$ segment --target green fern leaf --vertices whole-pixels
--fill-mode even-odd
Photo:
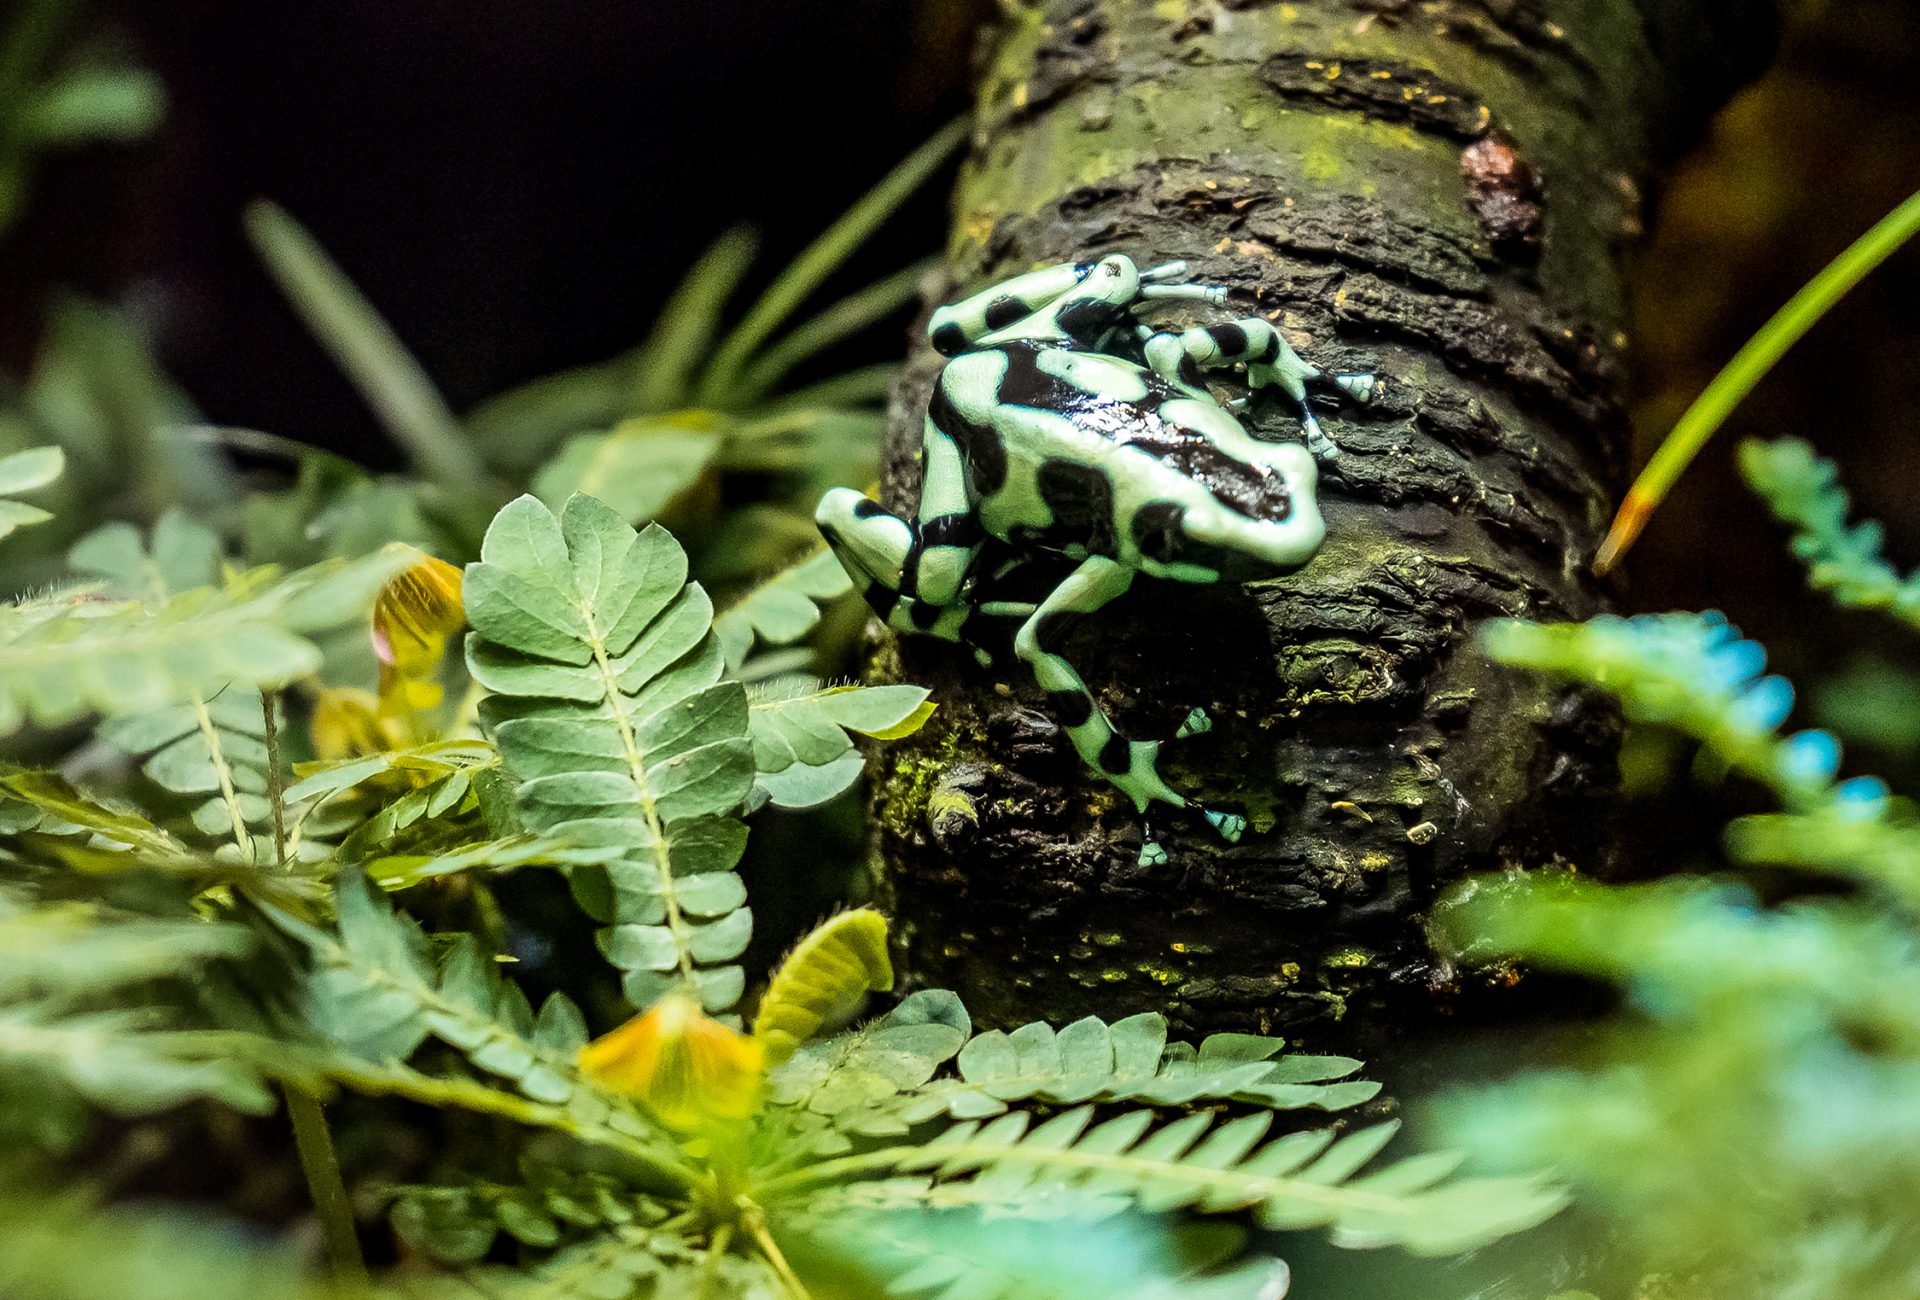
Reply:
[[[0,775],[0,834],[16,854],[38,861],[54,861],[94,876],[138,872],[161,874],[197,893],[229,886],[262,903],[302,915],[325,893],[325,886],[314,877],[283,870],[276,864],[213,857],[179,840],[140,813],[81,791],[56,774],[27,771]]]
[[[59,478],[65,467],[64,452],[57,446],[31,448],[0,457],[0,538],[5,538],[20,528],[45,522],[52,517],[50,512],[14,498],[49,485]]]
[[[189,920],[161,920],[82,903],[29,904],[0,894],[0,1133],[24,1127],[35,1141],[60,1147],[80,1134],[86,1105],[122,1116],[147,1115],[196,1098],[211,1098],[249,1113],[267,1113],[274,1105],[253,1062],[261,1056],[260,1041],[248,1034],[196,1027],[179,1008],[127,987],[187,975],[220,959],[242,956],[252,948],[252,936],[239,926]],[[101,1010],[93,1004],[111,991],[113,1006]]]
[[[537,1013],[470,935],[456,935],[436,962],[424,934],[356,873],[343,874],[337,897],[337,930],[329,931],[274,911],[268,917],[307,950],[311,967],[299,1007],[300,1023],[327,1048],[318,1066],[333,1082],[374,1095],[397,1095],[439,1107],[466,1110],[566,1133],[584,1142],[610,1148],[651,1171],[667,1187],[683,1187],[690,1177],[674,1144],[631,1101],[597,1087],[577,1070],[577,1055],[587,1039],[584,1019],[565,995],[552,995]],[[459,1051],[472,1066],[509,1083],[512,1091],[475,1080],[426,1074],[403,1064],[430,1036]]]
[[[1279,1109],[1341,1110],[1368,1101],[1380,1091],[1378,1083],[1342,1080],[1361,1064],[1349,1057],[1283,1056],[1281,1039],[1241,1034],[1214,1034],[1198,1046],[1168,1042],[1165,1017],[1150,1012],[1109,1024],[1090,1016],[1058,1030],[1032,1023],[1009,1034],[992,1030],[975,1035],[952,994],[928,990],[908,998],[895,1012],[863,1030],[803,1046],[771,1078],[774,1100],[829,1120],[831,1128],[813,1133],[816,1152],[844,1145],[836,1131],[866,1136],[896,1134],[941,1115],[972,1120],[1004,1114],[1012,1103],[1036,1101],[1067,1105],[1091,1102],[1132,1102],[1163,1106],[1233,1101]],[[959,1077],[934,1077],[953,1058]]]
[[[821,603],[851,592],[851,579],[832,552],[823,548],[758,584],[716,617],[714,626],[721,642],[729,671],[738,672],[757,641],[769,645],[789,645],[806,638],[821,621]]]
[[[892,1189],[902,1197],[863,1195],[872,1184],[847,1189],[843,1205],[834,1195],[811,1198],[806,1213],[783,1216],[778,1227],[815,1274],[823,1273],[848,1294],[976,1300],[1232,1300],[1284,1295],[1289,1273],[1283,1261],[1260,1258],[1238,1260],[1245,1234],[1228,1224],[1112,1216],[1111,1209],[1082,1194],[1066,1195],[1046,1206],[1022,1206],[1018,1216],[968,1208],[939,1208],[922,1180],[901,1180]]]
[[[456,935],[437,966],[417,925],[400,915],[355,872],[342,876],[337,892],[337,935],[281,915],[273,919],[307,947],[314,963],[307,990],[306,1022],[336,1047],[372,1062],[404,1061],[431,1035],[460,1050],[478,1067],[506,1079],[532,1100],[556,1104],[566,1102],[582,1084],[567,1049],[533,1043],[537,1020],[518,987],[505,980],[470,935]],[[550,1014],[557,1023],[577,1023],[578,1012],[563,1006]]]
[[[793,694],[770,693],[754,698],[749,714],[756,774],[756,797],[787,809],[816,807],[852,787],[863,771],[863,762],[849,732],[893,740],[916,731],[934,711],[925,688],[900,685],[816,688]]]
[[[353,562],[324,564],[283,576],[271,570],[254,570],[236,576],[220,589],[201,588],[154,600],[103,600],[76,593],[60,593],[0,608],[0,736],[31,722],[46,726],[62,725],[92,713],[131,714],[216,695],[230,686],[250,691],[278,687],[318,669],[322,654],[306,634],[363,616],[396,560],[384,554]]]
[[[752,930],[743,888],[732,870],[744,848],[745,828],[737,815],[754,778],[744,689],[721,679],[722,661],[705,592],[686,581],[686,556],[668,533],[652,526],[637,534],[613,510],[590,497],[575,496],[558,518],[531,496],[504,507],[486,534],[482,561],[468,568],[464,594],[473,630],[466,652],[474,680],[495,693],[483,707],[508,768],[518,782],[519,811],[528,830],[602,849],[605,873],[575,872],[576,893],[592,915],[610,926],[600,936],[603,953],[622,970],[628,999],[645,1006],[680,984],[690,987],[710,1012],[731,1008],[745,987],[738,961]]]
[[[1093,1106],[1082,1106],[1034,1126],[1030,1115],[1015,1112],[988,1123],[961,1122],[924,1145],[896,1147],[827,1161],[763,1183],[760,1196],[769,1201],[877,1173],[919,1172],[953,1204],[958,1190],[1007,1211],[1066,1192],[1082,1192],[1154,1213],[1185,1209],[1207,1214],[1247,1210],[1268,1229],[1328,1228],[1337,1244],[1352,1247],[1398,1246],[1428,1256],[1472,1248],[1540,1222],[1563,1207],[1564,1197],[1535,1178],[1481,1178],[1448,1182],[1458,1157],[1421,1155],[1360,1174],[1396,1132],[1396,1124],[1377,1125],[1331,1141],[1328,1133],[1298,1132],[1266,1141],[1272,1115],[1261,1113],[1221,1122],[1210,1112],[1196,1113],[1154,1129],[1150,1112],[1134,1111],[1095,1125]]]
[[[647,1198],[639,1197],[616,1178],[596,1173],[577,1173],[522,1157],[517,1181],[508,1184],[478,1177],[454,1184],[404,1186],[393,1189],[395,1201],[391,1216],[395,1229],[410,1246],[448,1264],[470,1264],[484,1257],[502,1233],[524,1247],[550,1249],[586,1230],[614,1229],[664,1219],[667,1211]]]
[[[1794,529],[1790,549],[1807,567],[1810,584],[1843,605],[1887,610],[1913,627],[1920,628],[1920,574],[1902,576],[1883,555],[1883,528],[1874,520],[1849,525],[1851,504],[1848,492],[1839,485],[1837,467],[1801,440],[1789,438],[1768,442],[1748,439],[1739,447],[1738,460],[1743,475],[1779,520]]]
[[[230,689],[203,701],[197,694],[186,704],[111,719],[98,731],[101,739],[133,757],[143,757],[142,771],[161,788],[174,794],[198,798],[191,820],[201,835],[218,844],[233,843],[245,862],[271,858],[271,838],[259,829],[269,820],[269,755],[264,708],[278,709],[277,701],[264,705],[262,695],[243,689]]]

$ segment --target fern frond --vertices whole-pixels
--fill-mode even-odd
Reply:
[[[1760,1018],[1775,1022],[1790,1004],[1815,1004],[1882,1049],[1909,1054],[1920,1050],[1920,957],[1913,939],[1897,922],[1855,906],[1805,903],[1774,911],[1760,910],[1751,891],[1726,880],[1679,879],[1632,886],[1605,886],[1562,873],[1544,873],[1510,881],[1488,882],[1439,913],[1435,931],[1450,948],[1466,957],[1514,956],[1554,968],[1620,981],[1634,991],[1637,1003],[1659,1018],[1689,1023],[1737,1015],[1731,1008],[1743,1002]]]
[[[388,775],[397,773],[407,787],[465,770],[489,766],[498,761],[498,754],[490,742],[480,739],[458,738],[386,750],[354,758],[296,765],[300,779],[288,787],[284,796],[290,807],[329,798]]]
[[[228,885],[263,903],[303,916],[324,892],[324,884],[309,875],[284,870],[269,862],[240,861],[232,856],[214,856],[187,845],[139,813],[84,792],[53,773],[28,771],[0,774],[0,832],[13,851],[28,859],[49,860],[91,874],[149,872],[166,876],[197,894]]]
[[[453,1278],[429,1281],[408,1290],[409,1300],[570,1300],[574,1297],[697,1297],[705,1284],[709,1295],[730,1300],[794,1300],[760,1259],[734,1254],[711,1256],[679,1232],[658,1230],[647,1224],[625,1224],[562,1247],[542,1261],[519,1269],[480,1268]]]
[[[272,857],[272,839],[260,831],[271,816],[265,708],[279,705],[243,688],[233,688],[206,699],[195,692],[186,703],[111,719],[98,730],[102,740],[132,757],[144,759],[140,770],[163,789],[174,794],[200,798],[192,810],[193,827],[213,843],[231,842],[244,862],[263,861]]]
[[[1493,621],[1482,628],[1483,645],[1494,660],[1594,685],[1614,694],[1634,721],[1672,727],[1698,740],[1725,766],[1764,784],[1792,811],[1829,810],[1846,816],[1876,817],[1885,811],[1887,790],[1877,778],[1863,777],[1836,782],[1841,747],[1830,733],[1811,729],[1784,736],[1778,731],[1792,709],[1795,692],[1785,677],[1762,676],[1767,654],[1717,613],[1642,615],[1627,619],[1605,615],[1580,623],[1544,625],[1510,620]]]
[[[1278,1109],[1341,1110],[1376,1096],[1380,1085],[1364,1081],[1334,1082],[1358,1069],[1360,1062],[1345,1057],[1281,1056],[1283,1040],[1243,1034],[1213,1034],[1198,1046],[1168,1042],[1166,1018],[1149,1012],[1109,1024],[1090,1016],[1056,1031],[1043,1023],[970,1035],[971,1026],[951,993],[924,991],[907,998],[894,1012],[862,1030],[802,1046],[770,1079],[774,1100],[831,1120],[833,1129],[860,1135],[896,1135],[937,1116],[971,1119],[1001,1115],[1013,1103],[1035,1101],[1063,1104],[1122,1101],[1167,1106],[1231,1100]],[[830,1131],[817,1135],[816,1151],[843,1148],[845,1139]],[[933,1077],[955,1057],[958,1077]]]
[[[637,1196],[617,1179],[603,1174],[572,1172],[523,1157],[516,1181],[507,1184],[479,1177],[453,1184],[413,1185],[394,1188],[393,1226],[408,1245],[448,1264],[470,1264],[484,1258],[502,1232],[526,1248],[550,1249],[586,1230],[651,1224],[666,1216],[666,1211],[646,1198]]]
[[[50,512],[14,498],[47,486],[59,478],[65,467],[64,451],[56,446],[30,448],[0,457],[0,540],[21,528],[42,523],[53,517]]]
[[[405,889],[429,880],[475,871],[506,872],[525,867],[573,868],[597,865],[604,857],[600,850],[575,846],[562,837],[520,834],[473,842],[433,854],[419,853],[375,854],[358,864],[377,885],[389,891]]]
[[[971,1020],[957,996],[945,990],[921,990],[909,995],[884,1016],[848,1032],[804,1043],[769,1078],[769,1094],[775,1106],[764,1148],[765,1161],[776,1165],[846,1150],[850,1145],[847,1134],[898,1136],[910,1127],[898,1113],[918,1098],[916,1092],[962,1049],[971,1034]]]
[[[191,848],[135,810],[101,800],[76,788],[64,778],[52,772],[22,771],[0,775],[0,807],[7,811],[7,835],[14,836],[29,833],[83,841],[87,848],[106,853],[130,855],[130,860],[174,873],[199,869],[204,861]]]
[[[921,727],[935,709],[924,688],[900,685],[864,687],[846,686],[807,689],[791,694],[769,692],[753,698],[748,722],[754,750],[756,797],[788,809],[804,809],[822,804],[851,788],[863,771],[863,762],[849,732],[887,740],[908,736]]]
[[[785,1215],[776,1226],[810,1276],[824,1274],[845,1293],[951,1300],[1235,1300],[1284,1295],[1290,1271],[1280,1260],[1255,1258],[1228,1265],[1243,1243],[1244,1233],[1225,1223],[1183,1222],[1139,1216],[1092,1218],[1090,1198],[1068,1193],[1044,1207],[1021,1206],[1019,1214],[995,1214],[992,1209],[937,1209],[927,1202],[923,1180],[899,1180],[919,1185],[899,1202],[863,1202],[859,1187],[848,1188],[844,1206],[828,1195],[812,1198],[806,1213]]]
[[[1335,1243],[1350,1247],[1401,1246],[1417,1254],[1439,1254],[1472,1248],[1541,1222],[1563,1206],[1565,1198],[1536,1178],[1483,1178],[1448,1181],[1460,1158],[1444,1154],[1418,1155],[1360,1175],[1392,1137],[1398,1125],[1381,1124],[1335,1139],[1329,1131],[1305,1131],[1263,1142],[1273,1116],[1264,1112],[1222,1122],[1212,1112],[1199,1112],[1154,1129],[1152,1113],[1136,1110],[1095,1125],[1093,1107],[1083,1105],[1030,1128],[1032,1116],[1015,1111],[987,1124],[960,1122],[924,1145],[895,1147],[823,1162],[762,1184],[759,1194],[770,1202],[874,1174],[923,1172],[930,1188],[963,1183],[981,1203],[1013,1208],[1067,1191],[1107,1198],[1114,1212],[1130,1204],[1150,1213],[1184,1209],[1207,1213],[1247,1210],[1267,1229],[1328,1228]]]
[[[352,872],[339,883],[336,933],[275,913],[270,918],[306,948],[312,968],[303,992],[299,1015],[307,1028],[336,1050],[321,1067],[333,1081],[366,1093],[400,1095],[434,1105],[498,1115],[532,1126],[555,1129],[667,1171],[683,1168],[675,1148],[636,1107],[582,1078],[575,1060],[588,1035],[579,1012],[563,994],[550,997],[536,1016],[526,999],[467,934],[454,937],[437,966],[420,929]],[[429,1076],[403,1064],[430,1035],[458,1050],[475,1068],[511,1083],[514,1093],[470,1079]]]
[[[1883,528],[1875,521],[1848,524],[1851,504],[1848,492],[1838,484],[1838,467],[1801,440],[1789,438],[1766,442],[1747,439],[1739,449],[1740,472],[1778,520],[1792,528],[1791,551],[1807,568],[1810,585],[1829,594],[1840,605],[1886,610],[1913,628],[1920,629],[1920,574],[1901,575],[1883,555]]]
[[[255,1063],[261,1041],[250,1034],[204,1028],[180,1008],[129,988],[157,980],[186,977],[221,958],[243,956],[252,946],[252,937],[243,927],[209,922],[157,919],[83,903],[27,904],[0,895],[0,1129],[31,1125],[38,1140],[59,1146],[78,1133],[82,1114],[75,1102],[125,1116],[147,1115],[195,1098],[210,1098],[251,1113],[266,1113],[274,1107]]]
[[[787,646],[807,637],[820,622],[822,602],[848,594],[852,588],[850,576],[830,551],[824,547],[754,586],[714,619],[715,630],[720,639],[729,671],[738,672],[757,640],[766,645]]]
[[[205,962],[244,955],[254,946],[247,929],[231,924],[150,917],[84,902],[24,903],[0,893],[0,998],[29,997],[62,1004],[129,984],[176,976]]]
[[[1810,814],[1765,814],[1738,818],[1728,826],[1724,842],[1730,858],[1743,865],[1808,868],[1865,884],[1898,902],[1912,915],[1920,916],[1920,826],[1909,820],[1869,820],[1821,812]]]
[[[602,849],[605,874],[575,871],[576,894],[595,918],[611,924],[601,934],[602,951],[623,971],[626,995],[644,1007],[679,985],[689,985],[707,1010],[726,1011],[744,991],[744,973],[736,962],[752,932],[744,888],[734,873],[747,833],[738,813],[754,778],[745,693],[738,683],[721,681],[722,661],[705,592],[686,581],[686,555],[668,533],[654,526],[638,534],[611,509],[590,497],[575,496],[559,518],[530,496],[504,506],[487,533],[481,562],[469,568],[465,592],[472,627],[466,653],[474,680],[495,693],[482,706],[508,768],[518,782],[517,799],[526,829]]]
[[[220,589],[202,588],[151,601],[103,600],[77,592],[58,593],[0,608],[0,735],[32,722],[44,726],[60,725],[93,713],[113,715],[141,713],[200,697],[208,700],[230,685],[250,691],[278,687],[318,669],[322,656],[307,634],[364,614],[394,561],[384,554],[350,562],[326,563],[285,575],[256,569],[236,576]]]

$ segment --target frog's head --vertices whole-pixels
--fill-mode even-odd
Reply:
[[[1141,275],[1132,259],[1122,254],[1112,254],[1095,263],[1080,282],[1054,304],[1049,313],[1060,332],[1068,338],[1092,344],[1112,329],[1131,319],[1128,307],[1140,297]]]

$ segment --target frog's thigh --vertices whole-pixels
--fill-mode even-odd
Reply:
[[[1045,600],[1015,636],[1015,652],[1029,665],[1047,696],[1050,712],[1065,728],[1083,762],[1113,783],[1143,811],[1153,799],[1183,807],[1186,801],[1162,782],[1155,766],[1160,743],[1131,741],[1118,734],[1074,668],[1055,650],[1077,618],[1093,613],[1129,589],[1135,571],[1103,555],[1085,559]]]
[[[968,496],[961,452],[953,438],[929,421],[923,433],[924,475],[916,536],[917,546],[909,563],[909,584],[917,598],[935,605],[950,605],[957,600],[984,534]]]

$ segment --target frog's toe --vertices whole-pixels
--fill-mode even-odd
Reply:
[[[1238,843],[1245,831],[1247,824],[1245,817],[1234,813],[1208,809],[1204,810],[1204,816],[1222,838],[1229,843]]]
[[[1161,844],[1150,838],[1143,838],[1137,861],[1139,866],[1156,866],[1165,864],[1170,860],[1167,852]]]
[[[1371,373],[1334,374],[1330,380],[1338,389],[1354,401],[1363,405],[1372,401],[1377,385],[1376,376]]]
[[[1213,724],[1212,720],[1205,710],[1197,707],[1192,710],[1176,732],[1176,739],[1182,739],[1208,732],[1212,729]]]

